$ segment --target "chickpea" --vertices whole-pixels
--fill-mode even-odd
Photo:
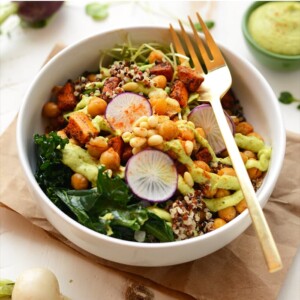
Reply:
[[[42,114],[44,117],[53,118],[58,117],[61,113],[60,109],[59,109],[57,104],[53,102],[50,101],[45,103],[42,109]]]
[[[54,96],[54,97],[58,95],[58,93],[62,90],[63,86],[54,86],[51,91],[52,96]]]
[[[221,227],[225,225],[226,224],[226,220],[225,222],[224,220],[220,218],[216,218],[214,221],[213,228],[216,229]]]
[[[57,130],[57,135],[61,137],[63,139],[67,138],[66,132],[63,130],[59,130],[58,132]]]
[[[247,159],[253,158],[251,159],[256,159],[256,154],[253,152],[249,150],[246,150],[242,152],[249,158]]]
[[[203,190],[202,190],[204,197],[211,198],[213,198],[215,195],[217,190],[215,189],[210,188],[212,187],[206,186],[205,186]]]
[[[120,156],[112,147],[102,153],[100,157],[100,163],[106,167],[108,169],[114,170],[118,170],[120,166]]]
[[[152,80],[154,84],[155,87],[164,89],[165,88],[167,84],[167,80],[165,76],[163,75],[157,75],[159,76],[155,76]]]
[[[263,141],[264,141],[261,135],[256,132],[252,132],[246,135],[249,136],[253,136]]]
[[[231,206],[226,208],[225,208],[219,211],[218,210],[218,215],[219,217],[227,222],[228,222],[235,218],[237,214],[235,207]]]
[[[176,138],[178,136],[179,132],[179,130],[177,126],[174,121],[168,120],[159,125],[158,132],[163,138],[164,140],[169,141]]]
[[[245,153],[241,152],[240,153],[241,157],[245,165],[246,161],[247,163],[248,157]]]
[[[89,182],[87,178],[81,174],[79,173],[74,173],[71,177],[71,186],[76,190],[80,190],[87,189],[89,185]]]
[[[247,204],[245,199],[242,200],[235,206],[236,210],[239,214],[243,212],[247,207]]]
[[[219,170],[218,171],[218,175],[222,176],[223,175],[237,176],[236,175],[236,173],[234,169],[232,168],[227,167],[223,168]]]
[[[65,121],[66,121],[62,114],[59,115],[59,116],[51,118],[49,118],[49,127],[53,129],[50,130],[54,131],[52,130],[58,130],[64,127],[65,127]]]
[[[262,173],[260,170],[254,167],[252,168],[247,169],[248,174],[251,180],[252,179],[256,179],[260,177],[261,177]]]
[[[102,153],[108,149],[108,144],[105,138],[100,136],[95,138],[90,139],[90,140],[86,145],[88,153],[95,158],[99,159]]]
[[[230,191],[225,189],[217,189],[216,195],[215,193],[216,198],[220,198],[223,197],[228,196],[230,195]]]
[[[237,124],[236,129],[236,133],[240,133],[244,135],[248,135],[249,133],[253,132],[253,128],[252,125],[247,122],[239,122],[241,123]]]
[[[161,61],[164,56],[163,52],[159,50],[154,50],[152,51],[151,51],[148,57],[149,64],[150,63],[154,63],[156,61]]]
[[[185,128],[180,131],[180,136],[181,136],[183,140],[190,140],[190,141],[194,140],[195,136],[193,131],[192,130],[188,128]]]
[[[98,97],[93,97],[88,105],[87,110],[89,114],[93,117],[97,116],[98,115],[103,115],[105,112],[107,105],[106,101]]]
[[[155,113],[159,115],[165,115],[167,111],[168,107],[167,102],[165,98],[153,98],[149,100],[151,101],[150,102],[152,107]]]
[[[97,78],[97,75],[95,74],[89,74],[87,77],[87,79],[91,82],[95,82]]]
[[[197,167],[198,167],[204,170],[204,171],[211,172],[211,168],[210,167],[207,163],[203,161],[197,160],[198,161],[194,161],[194,162],[196,166]]]

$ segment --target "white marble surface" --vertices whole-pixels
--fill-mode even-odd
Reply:
[[[252,1],[217,1],[213,2],[191,1],[127,1],[111,2],[109,9],[109,17],[104,21],[96,22],[85,14],[83,1],[79,2],[69,1],[51,21],[46,28],[38,30],[18,28],[16,18],[11,18],[9,22],[4,29],[10,29],[10,35],[0,35],[0,134],[6,129],[15,117],[22,102],[23,95],[48,55],[51,48],[57,43],[63,43],[67,45],[85,37],[104,30],[131,25],[143,25],[162,24],[166,26],[171,22],[176,25],[176,18],[185,19],[187,14],[193,16],[194,11],[199,11],[205,19],[213,19],[216,24],[212,31],[215,38],[238,52],[254,64],[266,78],[277,96],[283,90],[289,91],[299,98],[300,94],[299,84],[300,80],[300,70],[287,73],[270,70],[259,64],[250,54],[243,39],[241,28],[241,20],[246,9]],[[62,290],[74,299],[83,299],[76,288],[70,286],[66,276],[72,277],[74,281],[81,282],[80,288],[86,299],[97,299],[97,293],[104,286],[95,284],[98,270],[85,260],[80,261],[80,274],[73,268],[69,268],[73,264],[72,256],[66,248],[51,242],[47,248],[43,244],[43,238],[35,237],[32,229],[19,229],[22,221],[15,216],[5,216],[0,217],[0,234],[1,242],[0,261],[1,265],[0,278],[4,277],[14,279],[22,269],[42,264],[53,268],[58,274],[60,278],[64,278],[61,283]],[[298,255],[279,296],[279,300],[292,299],[300,299],[300,292],[298,284],[300,260]],[[296,105],[280,105],[286,130],[300,133],[300,112],[296,109]],[[91,281],[95,288],[89,290],[88,285],[82,284],[85,279]],[[65,258],[64,264],[55,259],[58,255]]]

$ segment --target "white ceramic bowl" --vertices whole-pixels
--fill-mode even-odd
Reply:
[[[148,244],[126,241],[113,238],[95,232],[81,225],[60,211],[47,197],[39,187],[34,177],[35,165],[33,134],[42,133],[45,125],[41,115],[42,106],[49,98],[51,89],[55,85],[64,83],[70,78],[75,78],[88,69],[93,70],[99,65],[99,49],[108,49],[121,42],[126,42],[128,33],[133,44],[154,41],[166,43],[170,41],[170,35],[167,28],[153,27],[141,27],[116,30],[101,33],[83,40],[65,49],[43,67],[31,85],[26,95],[18,117],[17,134],[17,141],[20,160],[26,176],[28,187],[47,218],[59,232],[79,247],[99,257],[116,262],[130,265],[145,266],[158,266],[178,264],[194,260],[200,258],[220,249],[240,235],[252,223],[247,210],[225,226],[199,237],[177,242],[166,243]],[[271,88],[264,78],[253,66],[231,50],[220,45],[232,72],[234,92],[241,102],[248,120],[265,139],[266,143],[272,146],[273,150],[270,166],[262,185],[257,194],[261,207],[265,205],[273,190],[279,175],[283,161],[285,149],[285,132],[277,100]]]

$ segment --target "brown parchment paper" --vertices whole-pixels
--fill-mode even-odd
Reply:
[[[27,189],[18,158],[15,139],[16,119],[0,138],[0,203],[17,212],[29,220],[35,225],[47,231],[50,235],[71,247],[96,263],[137,275],[172,290],[184,293],[196,299],[245,299],[276,299],[287,272],[300,244],[300,184],[300,165],[299,161],[300,145],[300,135],[288,132],[287,137],[286,155],[281,173],[275,189],[264,209],[266,217],[280,253],[283,263],[283,270],[272,274],[268,272],[254,228],[250,226],[244,233],[224,248],[210,255],[192,262],[169,267],[135,267],[118,264],[96,257],[80,249],[58,233],[46,219],[36,203],[31,197]],[[174,296],[174,299],[185,296],[182,294]]]

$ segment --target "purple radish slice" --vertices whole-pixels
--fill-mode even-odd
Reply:
[[[132,126],[134,122],[143,116],[151,116],[152,112],[151,105],[147,99],[142,96],[138,94],[127,92],[125,92],[115,96],[107,106],[105,115],[107,120],[113,129],[123,132],[132,130]]]
[[[165,153],[159,150],[149,149],[145,149],[132,156],[127,163],[126,168],[126,172],[125,174],[127,183],[134,194],[144,200],[155,202],[161,202],[170,199],[176,191],[177,187],[177,171],[173,160]]]
[[[188,116],[188,120],[194,123],[196,127],[200,127],[206,132],[207,139],[213,150],[216,154],[222,151],[227,148],[226,147],[218,125],[214,112],[212,108],[209,104],[203,104],[196,107],[192,110]],[[235,130],[235,125],[229,115],[224,111],[225,115],[227,119],[227,122],[233,134]]]

